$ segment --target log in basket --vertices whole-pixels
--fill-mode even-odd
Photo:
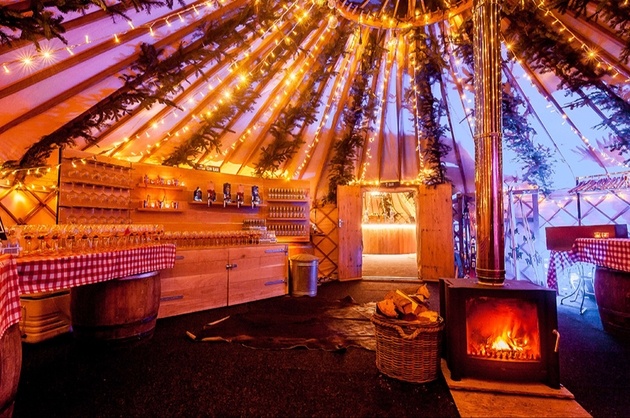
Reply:
[[[390,377],[409,382],[418,383],[430,382],[437,379],[440,362],[440,347],[444,322],[442,318],[438,316],[438,321],[427,324],[388,318],[377,312],[370,318],[375,327],[376,343],[376,364],[379,371]]]

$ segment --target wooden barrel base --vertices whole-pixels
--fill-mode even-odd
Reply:
[[[71,303],[72,329],[73,336],[80,341],[90,343],[125,344],[150,338],[154,332],[159,307],[161,286],[160,277],[157,271],[130,277],[77,287],[73,288],[71,292]]]
[[[594,290],[600,316],[604,330],[614,336],[625,339],[630,339],[630,273],[597,266],[594,281]]]
[[[0,340],[0,418],[10,418],[13,413],[15,399],[17,392],[21,369],[22,359],[22,351],[20,330],[18,323],[10,326]]]

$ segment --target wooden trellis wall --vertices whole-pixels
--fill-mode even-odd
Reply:
[[[338,246],[339,238],[337,226],[338,222],[338,211],[336,205],[329,204],[324,206],[316,207],[311,207],[310,217],[311,223],[315,226],[315,230],[312,236],[312,241],[314,249],[314,255],[319,258],[318,271],[319,277],[330,279],[338,279]]]
[[[574,193],[556,193],[546,197],[530,192],[511,194],[514,223],[516,227],[513,242],[510,232],[509,219],[506,219],[506,273],[512,277],[528,280],[541,285],[546,285],[546,278],[550,251],[546,247],[545,227],[608,224],[630,224],[630,189],[590,191],[579,196]],[[513,260],[512,242],[519,247],[515,270]],[[578,198],[580,208],[578,212]]]
[[[0,184],[0,216],[6,229],[14,225],[39,224],[45,224],[47,225],[56,223],[57,202],[58,191],[56,177],[48,176],[44,178],[27,178],[24,183],[16,184]]]

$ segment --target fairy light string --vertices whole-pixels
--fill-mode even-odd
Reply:
[[[241,60],[220,63],[224,67],[228,67],[228,75],[220,74],[207,82],[207,90],[201,89],[196,96],[188,98],[187,101],[193,104],[200,102],[205,103],[213,103],[209,96],[220,97],[228,97],[234,88],[243,88],[242,85],[233,86],[229,84],[237,77],[241,83],[246,80],[256,79],[256,72],[263,69],[262,64],[254,67],[250,64],[261,53],[253,53],[251,40],[255,38],[251,35],[249,43],[239,49],[243,51],[239,56]],[[149,146],[141,152],[140,160],[146,160],[151,153],[161,144],[173,137],[181,137],[192,131],[190,123],[194,120],[199,121],[201,113],[205,114],[217,110],[216,100],[214,106],[202,111],[200,107],[182,117],[181,113],[177,110],[171,110],[158,122],[154,122],[152,126],[158,123],[163,125],[166,115],[180,120],[176,129],[172,129],[159,140]],[[285,13],[266,29],[261,29],[262,33],[268,34],[273,33],[275,38],[275,45],[267,52],[267,56],[275,50],[281,42],[285,41],[293,34],[296,24],[289,30],[283,28],[286,24],[279,19],[290,19],[286,16],[294,6],[299,11],[299,3],[294,1],[293,5],[285,6]],[[300,21],[304,19],[305,14],[303,13],[294,19]],[[139,131],[134,138],[140,138],[143,134]],[[247,69],[248,73],[243,74],[239,68]],[[124,139],[123,143],[129,143],[129,139]],[[120,148],[113,153],[119,153]],[[218,99],[219,102],[224,99]]]
[[[1,63],[2,69],[1,73],[8,75],[20,69],[27,73],[31,73],[37,68],[47,68],[52,66],[59,60],[58,55],[64,51],[70,56],[75,55],[78,50],[87,45],[98,45],[106,41],[113,40],[117,45],[132,32],[145,32],[156,38],[162,38],[168,34],[158,34],[158,28],[171,26],[171,22],[177,21],[182,25],[194,25],[199,21],[205,18],[208,13],[218,10],[229,1],[225,0],[214,0],[212,1],[200,1],[164,16],[136,26],[131,19],[126,22],[130,29],[98,37],[93,37],[89,34],[83,35],[83,41],[57,47],[53,47],[51,42],[46,43],[38,50],[23,50],[17,53],[15,58],[6,60]]]
[[[251,66],[250,62],[254,62],[256,54],[251,43],[253,36],[248,36],[249,42],[243,47],[245,52],[240,55],[243,61],[224,61],[212,70],[218,74],[206,82],[206,87],[201,89],[191,97],[185,99],[189,104],[199,103],[203,105],[212,102],[211,97],[226,97],[234,87],[229,84],[239,75],[239,68],[249,68],[248,79],[253,79],[260,66]],[[171,138],[185,136],[193,127],[189,124],[194,120],[199,120],[202,115],[217,109],[216,102],[213,107],[203,110],[199,107],[183,116],[180,111],[169,108],[165,116],[161,117],[159,121],[152,122],[148,125],[164,124],[166,118],[171,117],[179,121],[176,128],[171,130],[165,135],[154,143],[147,146],[148,154],[160,144],[167,141]],[[262,32],[267,34],[272,33],[272,38],[276,48],[282,38],[284,24],[280,19],[286,18],[287,11],[281,15],[283,16]],[[119,155],[124,146],[130,142],[130,138],[140,138],[144,135],[150,137],[147,131],[140,130],[113,147],[116,148],[108,151],[109,155]],[[143,151],[140,155],[141,160],[147,159],[147,152]],[[228,71],[220,73],[219,69],[229,67]]]

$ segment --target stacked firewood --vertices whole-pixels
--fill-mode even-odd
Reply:
[[[398,290],[388,292],[382,300],[377,303],[377,312],[389,318],[422,323],[438,322],[438,313],[430,309],[428,301],[430,294],[426,284],[422,284],[414,294],[408,294],[398,289]]]

